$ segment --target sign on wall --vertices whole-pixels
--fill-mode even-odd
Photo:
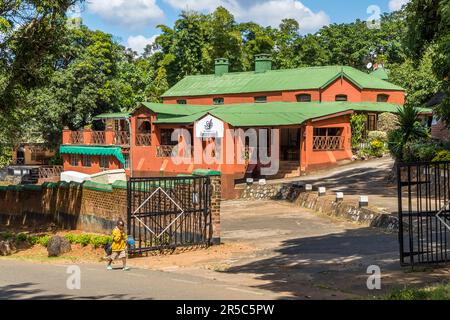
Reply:
[[[208,115],[198,121],[195,126],[195,136],[199,138],[223,138],[224,134],[224,122],[210,115]]]

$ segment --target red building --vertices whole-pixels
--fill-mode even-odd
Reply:
[[[379,78],[350,67],[333,66],[304,68],[284,70],[272,70],[270,56],[260,55],[255,58],[255,71],[247,72],[229,73],[227,59],[216,59],[215,74],[187,76],[162,95],[163,103],[141,103],[136,109],[129,113],[99,115],[96,119],[104,122],[106,130],[102,131],[87,130],[74,132],[64,129],[62,151],[65,169],[89,173],[95,173],[106,169],[125,168],[131,176],[144,175],[154,176],[184,174],[200,168],[219,170],[225,178],[224,183],[233,183],[235,179],[259,175],[270,165],[263,161],[261,154],[279,155],[278,172],[266,176],[275,177],[297,176],[302,172],[315,167],[332,165],[352,158],[350,116],[354,112],[366,113],[368,117],[367,130],[377,130],[377,114],[384,112],[395,112],[404,102],[404,89]],[[172,133],[177,129],[183,129],[190,134],[191,139],[181,134],[176,135],[176,141],[172,141]],[[250,141],[249,132],[257,135],[256,141]],[[205,158],[208,154],[218,161],[212,163]],[[209,126],[218,128],[212,135]],[[267,131],[269,136],[264,138],[261,134]],[[269,147],[264,139],[273,143]],[[265,152],[256,151],[266,147]],[[241,130],[248,135],[243,136]],[[176,157],[172,152],[176,150]]]

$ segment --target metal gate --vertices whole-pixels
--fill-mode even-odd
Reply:
[[[397,168],[398,186],[399,237],[400,253],[400,261],[403,266],[408,266],[438,264],[443,264],[450,261],[450,209],[449,205],[450,195],[450,162],[430,162],[426,163],[399,164]]]
[[[209,245],[212,238],[211,203],[211,185],[209,177],[189,177],[141,178],[129,178],[127,187],[128,195],[128,232],[135,240],[135,246],[129,250],[129,254],[142,254],[154,250],[173,248],[181,246]]]

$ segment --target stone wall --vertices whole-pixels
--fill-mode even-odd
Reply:
[[[300,207],[310,209],[328,215],[342,218],[366,225],[392,231],[398,230],[398,217],[386,212],[381,212],[374,208],[368,207],[360,208],[358,204],[348,202],[344,201],[336,202],[335,198],[330,196],[323,196],[319,197],[317,191],[305,191],[304,184],[299,182],[292,183],[272,184],[251,184],[244,187],[241,194],[241,199],[254,200],[282,200],[289,201]]]

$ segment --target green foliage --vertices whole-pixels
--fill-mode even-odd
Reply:
[[[407,162],[431,161],[436,155],[438,149],[436,144],[430,141],[411,141],[406,143],[403,149],[403,161]]]
[[[440,161],[450,161],[450,150],[442,150],[441,152],[440,150],[432,160],[433,161],[437,162]]]
[[[398,160],[404,160],[404,147],[408,142],[420,140],[430,139],[430,135],[428,131],[420,122],[418,109],[411,105],[408,104],[398,109],[398,120],[397,122],[398,128],[388,133],[388,147],[391,154]]]
[[[388,300],[450,300],[450,284],[441,284],[436,286],[424,288],[413,288],[395,289],[393,292],[382,298]]]
[[[350,120],[352,136],[351,140],[352,148],[357,148],[363,140],[363,134],[365,126],[367,119],[366,115],[362,114],[352,114]]]
[[[437,116],[448,125],[450,125],[450,85],[449,81],[450,71],[450,2],[447,0],[437,0],[433,1],[425,0],[413,0],[406,6],[406,21],[408,30],[406,39],[409,51],[414,61],[418,61],[425,56],[431,46],[432,52],[431,56],[433,75],[440,80],[439,91],[446,93],[446,97],[442,103],[435,108]]]
[[[95,248],[101,247],[106,245],[107,243],[112,241],[112,240],[111,236],[100,235],[84,234],[73,234],[69,233],[64,236],[70,243],[75,244],[79,244],[83,246],[91,245]]]
[[[375,157],[380,157],[384,154],[385,150],[385,144],[381,141],[376,139],[370,142],[370,155],[374,156]]]
[[[45,236],[38,237],[37,241],[36,243],[41,245],[45,247],[47,247],[49,241],[51,237],[50,235],[43,235]]]

